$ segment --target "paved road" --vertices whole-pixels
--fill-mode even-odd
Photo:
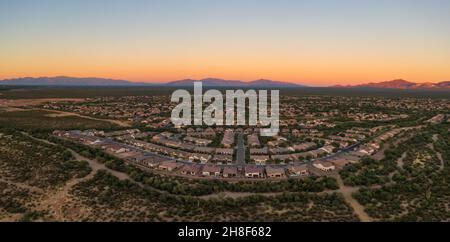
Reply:
[[[239,165],[244,165],[245,163],[245,150],[244,137],[242,133],[240,133],[239,135],[238,133],[237,150],[236,159],[236,163]]]

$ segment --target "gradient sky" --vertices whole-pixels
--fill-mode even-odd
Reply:
[[[200,78],[211,77],[247,80],[263,78],[315,85],[352,84],[401,78],[418,82],[450,81],[450,0],[444,0],[253,0],[28,0],[0,0],[0,79],[27,76],[51,76],[62,75],[82,77],[100,77],[124,79],[135,81],[167,81],[188,78]]]

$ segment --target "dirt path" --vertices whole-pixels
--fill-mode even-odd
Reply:
[[[197,198],[208,200],[206,199],[217,198],[243,198],[256,195],[271,197],[269,196],[275,196],[283,194],[283,192],[262,193],[242,192],[232,192],[226,191],[224,192],[223,192],[212,194],[201,196],[200,196]],[[287,193],[289,192],[284,192]]]
[[[93,178],[97,172],[96,170],[92,170],[90,174],[82,178],[73,179],[68,181],[64,186],[57,189],[46,194],[44,198],[40,200],[38,205],[35,209],[39,211],[48,211],[54,220],[59,221],[64,221],[69,218],[72,220],[80,213],[82,208],[77,206],[73,202],[73,200],[70,194],[71,189],[77,184],[88,180]]]
[[[436,155],[440,163],[439,166],[439,170],[443,170],[444,168],[445,163],[444,161],[441,153],[436,151],[434,145],[434,143],[429,143],[428,146],[431,149],[435,152],[436,152]],[[432,137],[432,141],[435,142],[437,142],[439,138],[439,136],[438,134],[434,134]]]
[[[107,167],[102,163],[94,159],[90,159],[83,156],[79,154],[73,150],[66,147],[63,148],[65,148],[72,153],[76,160],[81,161],[87,161],[89,164],[93,172],[95,173],[99,170],[105,170],[107,171],[120,180],[127,180],[134,181],[127,174],[113,170]],[[47,140],[37,138],[32,136],[25,132],[21,133],[37,141],[45,143],[51,145],[58,145]]]
[[[341,193],[346,201],[353,209],[360,220],[362,222],[369,222],[373,221],[371,217],[364,211],[364,207],[357,201],[352,197],[352,193],[353,193],[359,190],[359,188],[357,187],[351,187],[345,186],[340,176],[339,175],[335,176],[334,176],[339,186],[339,190],[337,192]]]
[[[411,134],[407,135],[407,136],[396,140],[391,143],[392,142],[386,143],[385,143],[381,149],[372,156],[372,158],[378,161],[383,160],[385,156],[384,152],[392,146],[392,145],[397,146],[402,143],[406,141],[413,136]]]
[[[405,151],[400,158],[396,161],[397,165],[399,168],[403,168],[404,164],[403,160],[406,158],[407,153]]]
[[[87,116],[76,113],[71,112],[63,111],[48,109],[34,109],[37,110],[47,111],[49,112],[53,112],[56,114],[50,114],[50,117],[58,117],[71,116],[75,116],[87,119],[99,121],[109,122],[117,125],[121,127],[131,127],[131,126],[128,122],[117,120],[107,119],[97,118],[89,116]]]
[[[121,180],[129,180],[135,183],[127,174],[115,171],[106,167],[105,165],[95,160],[84,157],[72,150],[65,148],[70,151],[76,160],[81,161],[87,161],[92,170],[86,177],[71,179],[65,185],[47,193],[43,197],[39,202],[35,209],[39,211],[49,211],[52,218],[57,221],[73,220],[77,220],[77,216],[82,213],[83,208],[76,205],[71,197],[70,192],[74,186],[82,182],[92,179],[99,170],[106,170],[114,176]],[[52,145],[57,145],[47,140],[41,139],[32,136],[27,133],[23,132],[23,134],[37,141]]]
[[[405,152],[404,152],[401,157],[396,160],[396,164],[398,168],[403,169],[404,164],[404,160],[406,157],[407,153]],[[398,174],[398,170],[394,170],[396,171],[391,172],[388,176],[391,181],[392,182],[390,182],[384,185],[388,185],[393,183],[392,180],[395,174]]]
[[[436,153],[436,154],[440,162],[440,166],[439,169],[442,170],[444,169],[445,163],[443,159],[442,154],[439,152]]]

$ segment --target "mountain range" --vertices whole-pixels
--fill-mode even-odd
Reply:
[[[306,86],[298,84],[263,79],[247,82],[236,80],[228,80],[213,78],[207,78],[199,80],[187,79],[163,83],[133,82],[122,80],[99,78],[78,78],[63,76],[59,76],[57,77],[41,77],[37,78],[29,77],[10,79],[0,80],[0,85],[17,86],[157,86],[180,87],[186,87],[193,86],[193,82],[201,81],[205,87],[230,87],[253,88],[283,88],[306,87]],[[359,88],[382,89],[392,89],[413,90],[420,89],[443,90],[450,90],[450,81],[434,83],[415,83],[400,79],[395,80],[364,84],[343,86],[341,85],[331,86],[337,88]]]
[[[425,89],[433,89],[438,90],[436,89],[450,90],[450,81],[449,81],[434,83],[429,82],[425,83],[417,83],[411,82],[401,79],[395,79],[395,80],[380,82],[363,84],[351,86],[336,86],[334,87],[349,88],[366,88],[389,89],[402,89],[406,90]]]
[[[236,80],[226,80],[214,78],[205,78],[207,79],[195,80],[191,79],[187,79],[176,81],[170,82],[165,85],[170,86],[192,86],[194,82],[202,82],[203,86],[216,87],[259,87],[263,88],[268,87],[305,87],[302,85],[292,83],[275,81],[263,79],[247,82]]]
[[[147,85],[147,83],[135,83],[124,80],[120,80],[100,78],[77,78],[62,76],[56,77],[41,77],[37,78],[29,77],[10,79],[0,80],[0,85],[28,86],[130,86]]]
[[[304,87],[301,85],[262,79],[249,82],[245,82],[236,80],[227,80],[212,78],[208,78],[199,80],[187,79],[165,83],[150,83],[140,82],[140,83],[123,80],[119,80],[99,78],[78,78],[62,76],[57,77],[44,77],[34,78],[30,77],[10,79],[0,80],[0,85],[29,86],[159,86],[182,87],[193,86],[193,83],[199,81],[203,82],[203,86],[216,87],[259,87],[263,88],[272,87]]]

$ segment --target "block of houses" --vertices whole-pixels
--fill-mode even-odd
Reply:
[[[215,148],[211,147],[207,147],[197,146],[195,147],[194,147],[193,151],[199,153],[211,154],[215,153]]]
[[[233,155],[234,151],[233,149],[229,148],[217,148],[215,151],[216,154],[229,155]]]
[[[264,148],[250,148],[250,154],[253,155],[267,155],[269,151],[267,147],[262,147]]]
[[[200,161],[202,163],[206,163],[211,160],[211,158],[212,156],[207,154],[193,153],[192,152],[189,156],[189,160],[194,161]]]
[[[213,162],[217,162],[230,163],[234,160],[233,159],[232,155],[225,155],[215,154],[212,160]]]

